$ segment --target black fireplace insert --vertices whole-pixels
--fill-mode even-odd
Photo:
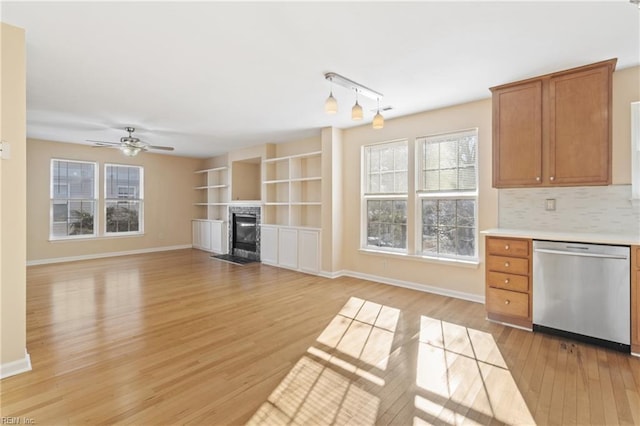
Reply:
[[[233,249],[238,249],[253,252],[257,252],[257,221],[255,215],[237,214],[233,213],[233,240],[232,238]]]

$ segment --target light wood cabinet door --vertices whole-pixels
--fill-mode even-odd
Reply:
[[[580,67],[491,88],[493,105],[493,186],[498,188],[519,187],[604,185],[611,184],[611,146],[612,75],[617,59],[613,59]]]
[[[586,185],[608,185],[611,181],[611,145],[610,141],[611,81],[611,69],[607,65],[552,77],[549,82],[549,137],[548,170],[547,174],[550,184],[561,185],[573,184]]]
[[[540,185],[542,181],[542,81],[538,80],[522,85],[508,87],[493,92],[493,187],[531,186]]]
[[[633,353],[640,354],[640,246],[632,246],[631,279],[631,349]]]
[[[530,318],[529,305],[529,296],[527,293],[523,293],[494,288],[488,288],[486,298],[487,307],[490,312],[500,315],[522,318]]]

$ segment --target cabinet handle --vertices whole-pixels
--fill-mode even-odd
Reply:
[[[505,262],[504,265],[505,267],[509,267],[510,265],[510,263],[509,262]]]
[[[554,175],[553,177],[552,175],[550,178],[550,181],[554,181],[555,179]]]
[[[504,282],[505,284],[509,284],[510,280],[509,279],[505,279]]]
[[[538,182],[542,181],[541,180],[540,176],[538,176],[534,179]]]
[[[510,300],[506,299],[508,300],[505,300],[505,305],[509,305],[510,304]]]
[[[510,248],[510,247],[507,243],[505,246],[505,250],[509,250]]]

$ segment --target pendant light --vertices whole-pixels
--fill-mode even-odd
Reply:
[[[373,120],[372,125],[373,129],[382,129],[384,126],[384,117],[380,114],[379,101],[379,97],[377,100],[377,112],[374,117]]]
[[[331,78],[330,80],[332,84],[329,97],[326,99],[325,104],[325,112],[329,114],[336,114],[338,111],[338,104],[336,99],[333,95],[332,91],[333,87],[333,81]]]
[[[355,104],[352,108],[352,120],[361,120],[363,117],[363,110],[361,106],[359,105],[358,100],[358,92],[359,91],[355,90],[356,94],[356,100]]]

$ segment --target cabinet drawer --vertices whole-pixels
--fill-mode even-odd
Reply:
[[[529,276],[509,274],[498,272],[490,271],[488,274],[488,285],[491,287],[499,288],[521,292],[529,292]]]
[[[487,288],[487,309],[489,312],[516,317],[529,318],[529,298],[528,294],[493,288]]]
[[[638,248],[635,248],[635,266],[636,268],[640,268],[640,247],[636,247]]]
[[[488,253],[490,254],[507,256],[528,257],[529,255],[529,241],[527,240],[506,239],[498,238],[488,238],[487,243]]]
[[[487,267],[489,271],[493,271],[511,273],[523,275],[528,275],[529,271],[529,260],[524,258],[518,258],[499,256],[487,256]]]

